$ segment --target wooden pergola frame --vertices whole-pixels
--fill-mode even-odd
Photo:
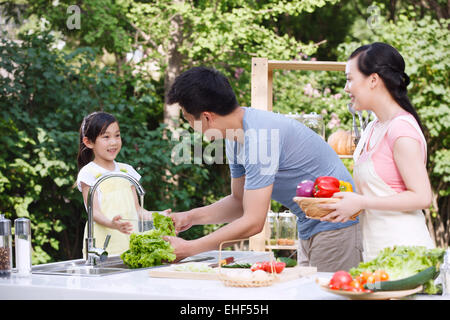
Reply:
[[[272,111],[273,103],[273,70],[283,70],[324,71],[345,71],[346,62],[318,61],[287,61],[269,60],[266,58],[252,58],[251,79],[251,107],[259,109]]]
[[[272,111],[273,105],[273,71],[276,70],[324,71],[345,71],[346,62],[320,61],[287,61],[269,60],[266,58],[252,58],[251,79],[251,107],[263,110]],[[249,249],[256,251],[264,251],[268,248],[265,243],[265,239],[269,237],[270,229],[266,220],[263,231],[249,238]],[[297,249],[298,244],[291,246],[270,246],[270,249]]]

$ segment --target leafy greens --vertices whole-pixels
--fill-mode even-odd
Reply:
[[[389,275],[390,280],[396,280],[405,278],[416,274],[432,266],[436,266],[437,269],[443,261],[445,250],[440,248],[428,249],[422,246],[395,246],[385,248],[379,253],[377,257],[370,261],[366,262],[362,262],[355,268],[350,269],[349,273],[354,277],[360,274],[364,271],[368,271],[373,272],[379,269],[385,270]],[[434,284],[434,280],[429,280],[424,286],[424,292],[430,294],[434,294],[438,292],[438,288]]]
[[[175,236],[175,230],[172,219],[157,212],[152,213],[154,229],[141,233],[134,233],[130,235],[130,242],[129,249],[121,255],[121,259],[131,268],[142,268],[160,265],[165,261],[171,262],[175,260],[176,256],[174,253],[174,249],[169,242],[163,240],[162,236]]]

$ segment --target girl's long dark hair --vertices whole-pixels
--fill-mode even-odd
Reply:
[[[362,46],[357,49],[350,55],[349,59],[357,57],[357,65],[360,72],[367,76],[376,73],[381,77],[386,87],[395,101],[406,111],[413,115],[423,132],[425,131],[418,114],[407,96],[407,87],[410,82],[410,78],[405,72],[405,63],[403,58],[399,52],[393,47],[385,43],[377,42],[371,44]]]
[[[80,127],[79,146],[79,150],[77,158],[78,166],[78,170],[79,170],[94,159],[94,155],[92,149],[88,148],[83,142],[83,137],[87,137],[92,143],[95,143],[97,137],[105,132],[108,127],[111,123],[117,122],[116,118],[112,115],[108,113],[104,112],[93,112],[84,118],[82,123]]]

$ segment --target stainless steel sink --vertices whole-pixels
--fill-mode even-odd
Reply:
[[[119,256],[109,256],[107,260],[95,266],[86,265],[86,260],[81,259],[38,265],[32,267],[32,273],[35,274],[59,275],[74,276],[93,276],[95,277],[127,272],[149,269],[155,267],[135,269],[131,269],[123,263]]]
[[[60,275],[71,276],[89,276],[94,277],[103,276],[127,272],[130,272],[168,266],[165,264],[158,266],[143,268],[131,269],[125,264],[124,264],[119,255],[113,255],[108,257],[107,260],[94,266],[87,265],[85,259],[81,259],[38,265],[32,267],[32,274]],[[214,256],[205,256],[199,255],[186,258],[178,263],[182,263],[194,261],[204,261],[213,260]]]

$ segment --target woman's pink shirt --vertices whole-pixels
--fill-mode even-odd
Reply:
[[[402,192],[406,190],[406,186],[396,165],[393,154],[394,145],[396,140],[401,137],[409,137],[418,141],[422,147],[422,152],[420,156],[426,161],[426,147],[424,144],[420,134],[410,123],[403,119],[398,119],[398,116],[405,115],[411,118],[415,122],[416,122],[415,118],[408,112],[401,112],[393,119],[387,132],[382,139],[372,154],[372,161],[376,172],[380,178],[394,190],[397,192]],[[361,156],[360,161],[365,161],[369,154],[365,148]]]

